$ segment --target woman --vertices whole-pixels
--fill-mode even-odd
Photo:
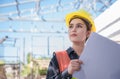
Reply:
[[[47,74],[46,79],[70,79],[72,78],[72,74],[76,71],[80,70],[80,66],[83,62],[77,58],[81,57],[80,56],[84,48],[85,43],[88,38],[90,34],[90,33],[95,31],[95,28],[94,23],[89,13],[88,13],[84,10],[78,10],[80,11],[73,12],[67,15],[66,18],[66,23],[68,27],[68,32],[70,41],[72,42],[72,46],[70,47],[65,51],[63,51],[59,52],[61,54],[57,54],[59,53],[57,52],[56,51],[53,55],[53,57],[50,62]],[[66,66],[66,67],[62,69],[62,65]],[[61,53],[63,53],[66,55],[62,55]],[[66,51],[67,53],[67,55],[65,53]],[[66,62],[65,63],[65,64],[62,63]],[[61,59],[61,63],[60,61]],[[68,58],[67,56],[68,55]]]

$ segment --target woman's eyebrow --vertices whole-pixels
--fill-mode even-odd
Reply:
[[[68,24],[71,25],[73,25],[73,23]]]
[[[82,23],[76,23],[78,24],[85,25]]]

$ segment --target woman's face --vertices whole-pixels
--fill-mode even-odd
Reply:
[[[71,41],[77,43],[81,42],[85,42],[87,37],[89,36],[90,32],[91,31],[87,31],[87,27],[84,22],[84,21],[78,18],[71,20],[70,25],[68,31],[69,33],[69,37]]]

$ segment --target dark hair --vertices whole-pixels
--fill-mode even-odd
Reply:
[[[85,24],[87,27],[87,31],[91,31],[92,24],[86,19],[78,16],[77,15],[73,16],[73,18],[71,18],[70,22],[69,20],[69,25],[72,20],[77,18],[82,20]]]

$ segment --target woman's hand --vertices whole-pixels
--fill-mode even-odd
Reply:
[[[76,71],[80,70],[80,66],[83,62],[82,61],[78,59],[73,59],[75,60],[71,60],[68,66],[68,73],[72,75],[74,72],[75,71]]]

